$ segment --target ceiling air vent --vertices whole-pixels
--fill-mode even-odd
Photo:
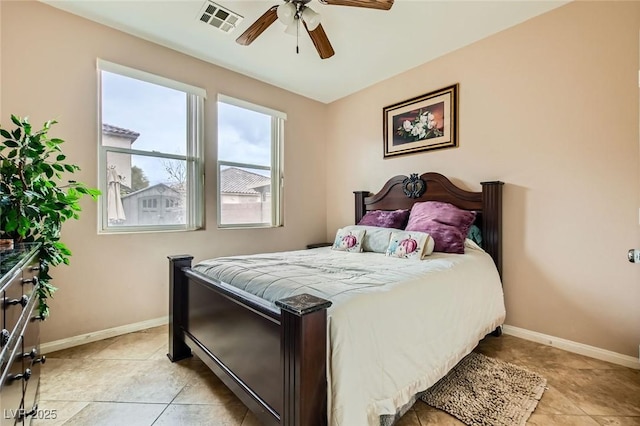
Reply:
[[[198,17],[200,21],[217,28],[225,33],[229,33],[233,31],[243,18],[242,16],[222,6],[210,1],[206,1]]]

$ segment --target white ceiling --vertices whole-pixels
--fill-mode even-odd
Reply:
[[[245,17],[236,30],[227,34],[198,20],[205,0],[178,0],[168,1],[146,0],[127,1],[119,0],[41,0],[50,5],[260,80],[325,103],[331,102],[452,51],[562,5],[569,1],[519,1],[397,0],[390,11],[324,5],[315,0],[308,4],[322,16],[322,24],[336,53],[332,58],[321,60],[307,34],[300,33],[300,54],[295,53],[296,38],[284,33],[284,25],[277,21],[249,46],[238,45],[234,40],[273,4],[280,4],[283,0],[218,0],[217,3]]]

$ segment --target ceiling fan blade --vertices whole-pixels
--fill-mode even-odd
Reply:
[[[268,10],[261,16],[242,34],[236,39],[236,43],[243,45],[248,45],[252,43],[256,39],[272,24],[277,20],[277,10],[279,6],[275,5]]]
[[[334,50],[321,24],[319,24],[314,30],[310,31],[305,22],[304,26],[308,33],[321,59],[325,59],[329,58],[335,54]]]
[[[378,9],[383,10],[389,10],[393,6],[394,0],[319,0],[322,4],[329,5],[336,5],[357,7]]]

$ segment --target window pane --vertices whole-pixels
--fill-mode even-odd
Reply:
[[[186,221],[187,160],[170,160],[161,158],[110,152],[107,152],[107,168],[105,181],[107,182],[107,202],[106,209],[109,226],[179,225],[184,225]]]
[[[220,166],[220,224],[224,225],[243,224],[261,224],[272,225],[271,197],[271,172],[267,170],[255,169],[248,167],[244,168]]]
[[[99,159],[102,176],[100,183],[103,195],[99,210],[99,216],[102,232],[137,232],[142,230],[177,229],[192,230],[202,226],[204,205],[202,194],[203,169],[201,120],[206,90],[149,73],[99,59],[101,99],[100,97],[101,129]],[[187,153],[196,154],[201,158],[187,158]]]
[[[271,144],[272,140],[271,121],[271,116],[221,102],[218,102],[218,160],[266,166],[271,166]]]
[[[278,226],[282,225],[281,216],[280,178],[281,151],[284,113],[219,94],[218,101],[218,172],[219,179],[218,208],[219,215],[218,220],[219,226],[249,225],[268,226]],[[274,180],[279,183],[274,187]]]
[[[155,84],[104,71],[102,71],[102,117],[103,145],[140,150],[185,155],[187,143],[187,94],[183,92]]]

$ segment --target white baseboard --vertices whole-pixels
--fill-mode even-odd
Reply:
[[[46,354],[60,350],[69,348],[105,339],[143,330],[163,325],[168,323],[168,316],[158,318],[154,319],[107,329],[80,335],[41,344],[40,349],[41,353]]]
[[[506,334],[550,346],[553,346],[563,350],[616,364],[635,369],[640,369],[640,359],[584,344],[520,328],[508,325],[503,325],[503,332]]]

